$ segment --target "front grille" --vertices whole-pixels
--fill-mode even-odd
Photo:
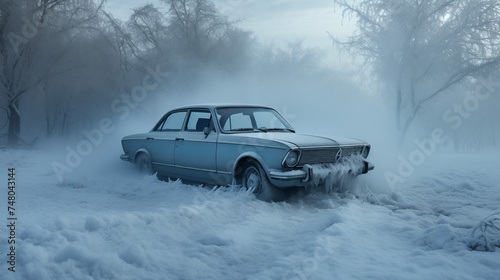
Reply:
[[[314,148],[310,148],[302,149],[301,158],[298,165],[301,166],[307,164],[330,163],[336,163],[336,156],[340,148],[342,148],[342,157],[346,157],[353,154],[357,153],[361,153],[363,146],[348,146],[346,147],[334,147]]]

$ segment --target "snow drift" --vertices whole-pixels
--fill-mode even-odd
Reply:
[[[500,197],[499,175],[494,168],[500,164],[499,156],[437,155],[402,187],[387,193],[376,192],[372,194],[359,187],[356,195],[351,191],[357,185],[377,189],[367,177],[359,177],[342,192],[299,194],[284,202],[268,203],[256,199],[253,194],[235,187],[214,189],[184,184],[180,181],[159,181],[153,176],[144,176],[134,171],[133,166],[121,162],[115,157],[95,156],[73,172],[62,184],[58,182],[49,164],[60,156],[56,153],[27,151],[5,151],[0,151],[2,172],[15,165],[18,178],[18,265],[15,273],[7,273],[7,263],[0,264],[3,279],[282,279],[437,279],[497,279],[500,272],[500,250],[481,251],[470,246],[474,240],[485,245],[483,238],[474,234],[480,221],[488,223],[487,217],[498,212]],[[484,231],[489,244],[494,244],[496,236]],[[1,203],[7,200],[3,190],[0,194]],[[1,228],[1,235],[6,236],[6,227]]]

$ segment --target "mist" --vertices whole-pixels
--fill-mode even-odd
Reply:
[[[408,104],[404,101],[397,106],[392,86],[397,76],[396,68],[386,63],[397,58],[382,56],[378,58],[365,52],[367,64],[359,62],[359,53],[350,60],[337,59],[335,54],[344,50],[331,30],[332,49],[307,48],[299,39],[280,46],[260,41],[258,35],[238,27],[239,21],[221,13],[211,1],[195,2],[209,14],[200,20],[198,29],[211,31],[193,39],[187,26],[178,26],[181,18],[165,11],[176,1],[165,1],[156,4],[137,7],[128,21],[121,21],[103,9],[99,2],[82,7],[82,25],[73,24],[71,31],[57,33],[62,43],[65,37],[75,34],[78,41],[60,45],[61,57],[50,44],[58,44],[49,36],[60,27],[49,21],[45,24],[29,22],[16,32],[13,28],[5,39],[4,49],[15,48],[6,61],[18,59],[26,62],[30,75],[23,75],[23,83],[11,88],[4,88],[4,104],[2,113],[3,145],[27,147],[35,141],[50,141],[54,139],[79,139],[82,130],[96,127],[103,118],[119,118],[118,123],[124,125],[147,117],[150,124],[133,131],[147,131],[160,116],[175,106],[197,103],[252,103],[276,107],[281,113],[290,114],[289,120],[300,131],[325,135],[345,135],[392,147],[412,149],[415,139],[427,136],[435,127],[444,127],[448,140],[438,149],[465,152],[498,149],[498,124],[494,121],[498,116],[498,87],[495,83],[498,72],[492,63],[464,76],[463,80],[452,84],[440,94],[410,115],[412,122],[402,128],[401,119]],[[5,69],[4,80],[14,80],[23,73],[17,64],[6,64],[17,68]],[[148,73],[157,71],[161,78],[154,80],[150,89],[141,88]],[[426,83],[410,91],[424,94],[437,83],[432,80]],[[29,60],[17,53],[23,48],[36,49]],[[402,30],[390,34],[395,42],[404,40]],[[14,10],[15,4],[5,2],[4,15],[9,11],[26,12],[21,10]],[[33,39],[21,37],[28,27],[33,29]],[[134,89],[145,91],[133,93],[140,96],[126,104]],[[43,72],[50,74],[39,80],[35,79]],[[101,31],[92,33],[87,31],[88,26]],[[436,71],[445,72],[443,63]],[[18,126],[16,113],[22,113]],[[340,8],[351,6],[338,2]],[[427,54],[426,59],[439,56]],[[213,32],[210,26],[218,26]],[[68,1],[68,7],[75,3]]]
[[[23,210],[16,234],[19,242],[17,279],[85,278],[94,279],[200,279],[332,279],[386,279],[396,275],[402,279],[436,278],[493,279],[500,273],[498,224],[500,132],[500,4],[493,0],[469,1],[399,1],[372,0],[357,2],[334,0],[329,10],[322,11],[320,1],[309,10],[342,18],[346,25],[310,33],[323,32],[331,46],[317,46],[303,36],[288,40],[269,39],[271,34],[282,37],[271,23],[275,5],[281,4],[288,21],[306,4],[295,1],[261,6],[255,1],[164,0],[132,7],[128,19],[114,15],[102,1],[50,1],[7,0],[0,3],[0,151],[2,169],[16,168],[19,177],[18,206]],[[258,201],[252,193],[237,186],[204,186],[171,179],[164,180],[140,173],[134,165],[120,160],[123,136],[150,131],[165,113],[180,106],[207,103],[250,104],[274,107],[299,134],[361,139],[372,145],[368,160],[376,166],[374,170],[334,186],[329,170],[347,175],[349,168],[327,166],[316,173],[315,180],[331,180],[324,190],[310,188],[277,202]],[[265,7],[267,16],[255,25],[270,24],[264,35],[250,30],[253,23],[239,17],[242,10],[228,13],[227,4],[255,14]],[[1,191],[2,204],[12,196]],[[303,23],[303,30],[319,25]],[[9,269],[5,261],[0,268]]]
[[[67,29],[61,29],[62,22],[74,23],[63,14],[56,16],[57,6],[43,17],[36,13],[32,14],[10,2],[3,4],[5,28],[10,32],[4,39],[6,66],[2,76],[5,82],[21,78],[22,83],[4,89],[2,118],[2,146],[32,149],[52,149],[61,154],[61,163],[69,148],[74,147],[91,132],[99,129],[103,121],[110,127],[85,161],[94,162],[115,158],[120,154],[119,142],[123,136],[149,131],[161,116],[175,107],[191,104],[214,103],[254,104],[275,107],[301,133],[331,137],[339,136],[361,139],[372,145],[371,159],[378,164],[376,171],[366,176],[371,188],[386,192],[394,189],[395,185],[387,177],[398,172],[404,158],[408,162],[412,152],[421,150],[427,162],[436,153],[484,153],[498,150],[499,137],[498,110],[499,105],[498,68],[492,61],[462,75],[461,80],[446,84],[433,99],[415,107],[416,97],[409,103],[403,99],[406,94],[421,93],[425,101],[428,92],[441,85],[431,72],[428,83],[420,79],[412,83],[414,74],[405,69],[413,67],[446,73],[445,67],[457,67],[443,60],[435,70],[431,59],[438,59],[439,54],[426,53],[422,60],[396,66],[398,51],[394,49],[404,45],[405,30],[391,30],[394,22],[381,18],[376,20],[387,25],[387,30],[379,30],[379,35],[371,34],[372,43],[354,35],[348,42],[337,39],[335,30],[329,31],[332,47],[328,49],[309,47],[300,38],[278,45],[260,40],[259,35],[239,27],[241,21],[223,13],[211,1],[190,1],[193,5],[205,11],[206,15],[198,17],[195,26],[188,22],[189,7],[181,7],[176,0],[135,7],[128,21],[117,19],[98,2],[81,6],[81,21]],[[336,2],[336,8],[354,12],[353,17],[363,12],[343,2]],[[21,29],[8,20],[9,13],[21,13]],[[402,4],[397,7],[389,7],[387,13],[411,13]],[[375,48],[393,49],[393,53],[381,53],[366,51]],[[414,45],[414,52],[430,51],[427,46]],[[23,61],[30,74],[26,75],[15,61]],[[385,45],[384,36],[391,36],[392,40],[401,44]],[[356,21],[356,17],[344,19],[351,29]],[[443,141],[434,143],[432,133],[437,133]],[[77,2],[67,1],[64,7],[78,7]],[[19,51],[24,49],[33,50],[28,58]],[[359,26],[352,34],[361,34],[364,30]],[[412,121],[405,124],[401,120],[407,117]],[[65,37],[74,36],[73,41],[67,41]],[[26,23],[22,18],[34,18]],[[456,21],[465,20],[457,15]]]

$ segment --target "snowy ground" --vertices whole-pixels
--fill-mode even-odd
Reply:
[[[2,150],[0,154],[0,181],[7,182],[7,168],[15,166],[17,187],[16,273],[7,270],[6,256],[8,231],[4,225],[1,229],[1,279],[313,279],[500,279],[500,248],[493,252],[470,250],[468,245],[475,242],[472,232],[482,219],[500,211],[500,155],[435,155],[400,187],[390,192],[380,192],[368,176],[357,181],[350,193],[298,195],[285,202],[271,203],[256,200],[252,194],[234,189],[213,190],[174,182],[164,182],[137,174],[131,166],[120,161],[117,152],[108,158],[95,160],[90,157],[62,183],[58,182],[50,165],[62,155],[45,152]],[[0,197],[4,220],[7,225],[7,190],[3,186]],[[372,172],[385,172],[380,166]]]

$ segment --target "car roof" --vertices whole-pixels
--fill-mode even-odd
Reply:
[[[188,105],[176,108],[171,110],[171,111],[176,110],[189,109],[210,108],[210,109],[221,108],[234,108],[249,107],[253,107],[264,108],[273,109],[272,107],[259,105],[244,104],[214,103],[211,103],[207,104],[202,104]]]

